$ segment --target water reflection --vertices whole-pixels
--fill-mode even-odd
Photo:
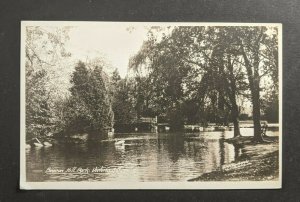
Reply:
[[[227,131],[223,132],[206,132],[186,134],[137,134],[117,136],[120,139],[125,140],[125,144],[115,146],[114,142],[104,142],[100,140],[92,139],[85,142],[73,143],[56,143],[53,147],[32,148],[26,150],[27,170],[27,180],[30,181],[88,181],[174,181],[185,181],[192,178],[197,177],[203,173],[219,169],[224,165],[234,161],[241,156],[242,150],[234,145],[224,142],[224,139],[232,137],[233,131]],[[66,170],[73,167],[94,169],[95,167],[105,169],[105,172],[95,173],[54,173],[45,173],[48,167]],[[252,133],[251,129],[243,129],[242,134],[245,135]],[[279,135],[276,131],[268,131],[267,135]]]

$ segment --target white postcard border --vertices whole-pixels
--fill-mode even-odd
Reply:
[[[168,22],[108,22],[86,21],[21,21],[21,28],[20,69],[20,95],[21,99],[20,104],[20,189],[31,190],[68,190],[72,189],[81,190],[88,190],[101,189],[105,190],[136,189],[280,189],[282,186],[282,119],[282,41],[282,24],[278,23],[214,23]],[[74,182],[65,181],[55,182],[26,182],[26,175],[25,130],[26,132],[25,121],[25,56],[26,26],[74,26],[78,25],[85,26],[96,26],[112,23],[116,25],[124,25],[133,26],[137,25],[150,26],[278,26],[278,41],[279,63],[279,179],[276,181],[227,181],[229,182],[219,181],[191,182],[127,182],[88,182],[84,181]]]

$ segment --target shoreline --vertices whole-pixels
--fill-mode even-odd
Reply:
[[[188,180],[189,181],[265,181],[278,180],[279,176],[279,144],[278,137],[268,137],[264,138],[269,142],[257,143],[253,142],[251,137],[245,137],[241,136],[241,137],[226,139],[225,142],[233,144],[236,146],[241,148],[242,152],[241,156],[235,161],[228,164],[223,165],[217,170],[210,172],[205,173],[195,178]]]

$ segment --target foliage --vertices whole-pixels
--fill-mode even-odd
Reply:
[[[218,123],[227,124],[230,117],[233,121],[235,128],[235,135],[239,135],[239,126],[238,122],[240,110],[237,101],[245,98],[251,100],[253,108],[253,116],[256,137],[260,128],[260,102],[261,80],[269,80],[274,89],[278,87],[278,68],[277,31],[274,27],[201,27],[196,26],[192,27],[175,27],[170,31],[157,33],[154,29],[150,29],[147,42],[145,41],[139,52],[130,60],[130,67],[135,73],[135,77],[141,85],[148,86],[137,98],[153,104],[145,106],[160,115],[164,114],[175,127],[185,122],[191,123],[212,121]],[[156,106],[162,107],[156,111]],[[174,118],[177,122],[169,119]],[[146,102],[138,101],[143,104]]]
[[[40,27],[28,27],[26,31],[26,125],[28,138],[64,131],[102,131],[112,127],[116,124],[129,124],[141,117],[157,117],[168,122],[173,130],[182,130],[185,123],[193,124],[213,122],[226,125],[231,120],[234,124],[234,136],[240,135],[239,125],[242,103],[246,100],[251,101],[256,140],[261,141],[260,130],[261,111],[264,117],[271,121],[278,121],[278,49],[277,28],[264,26],[242,27],[228,26],[224,27],[196,26],[177,26],[165,28],[152,27],[149,31],[148,38],[143,44],[140,50],[128,61],[131,75],[122,80],[117,69],[110,75],[104,73],[109,66],[101,57],[85,63],[79,62],[72,73],[64,73],[74,67],[66,62],[70,55],[65,48],[65,43],[68,39],[68,28],[54,28],[44,29]],[[61,80],[66,80],[65,75],[71,75],[70,84],[62,84]]]
[[[125,79],[120,79],[116,87],[115,92],[113,99],[113,103],[112,105],[114,113],[114,118],[115,124],[128,124],[134,122],[135,119],[136,121],[136,112],[133,105],[132,95],[133,89],[131,84],[130,86],[130,82]]]
[[[278,50],[277,46],[278,42],[277,35],[277,30],[274,28],[263,27],[238,28],[235,30],[236,34],[236,42],[239,47],[239,52],[242,57],[243,61],[242,65],[245,69],[247,74],[248,82],[248,86],[251,93],[251,100],[253,108],[254,135],[255,140],[262,141],[260,121],[261,117],[261,82],[264,77],[268,76],[272,78],[274,87],[278,86]]]
[[[68,127],[72,129],[76,126],[76,130],[87,131],[102,131],[108,129],[112,127],[113,117],[113,112],[112,112],[110,99],[107,87],[105,82],[104,76],[104,72],[102,71],[102,67],[96,66],[92,69],[88,69],[84,63],[80,62],[76,66],[74,71],[71,77],[71,81],[72,87],[70,88],[71,94],[69,104],[72,111],[68,116],[69,122]],[[78,127],[78,122],[80,124]]]
[[[271,91],[273,92],[269,92],[264,98],[262,102],[263,119],[267,120],[268,122],[277,123],[279,122],[279,99],[278,92],[276,91]]]
[[[54,131],[54,126],[56,122],[53,109],[53,98],[59,88],[55,88],[52,82],[56,76],[54,69],[62,58],[66,58],[71,55],[64,49],[64,42],[68,39],[67,35],[68,29],[63,29],[45,30],[40,27],[27,27],[26,32],[25,50],[26,56],[25,66],[26,80],[26,139],[28,140],[34,137],[42,137]]]
[[[134,86],[133,82],[129,79],[122,79],[118,71],[118,69],[115,69],[112,73],[111,77],[110,77],[108,82],[107,82],[110,100],[111,100],[112,110],[114,114],[114,124],[127,124],[133,122],[136,118],[136,112],[134,106],[134,100],[133,96],[134,92]]]
[[[35,137],[39,137],[43,134],[47,134],[51,128],[51,121],[50,123],[51,114],[49,109],[47,92],[45,91],[45,87],[47,79],[46,76],[46,72],[42,70],[35,72],[28,72],[26,76],[26,84],[27,82],[26,89],[26,122],[27,134],[26,138],[31,139]]]

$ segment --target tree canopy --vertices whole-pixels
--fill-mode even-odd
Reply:
[[[262,89],[261,81],[265,82],[274,89],[278,89],[278,47],[277,30],[272,27],[237,27],[233,26],[225,27],[213,27],[197,26],[193,27],[183,26],[181,27],[175,27],[171,30],[157,34],[156,30],[150,29],[147,42],[145,41],[139,52],[135,56],[131,58],[130,67],[135,73],[140,82],[151,87],[150,90],[146,88],[144,93],[150,95],[150,100],[154,105],[161,106],[161,111],[157,114],[164,114],[178,121],[172,125],[174,126],[182,125],[185,121],[198,122],[202,119],[203,122],[214,122],[224,124],[228,123],[228,118],[234,122],[236,136],[240,135],[238,122],[241,106],[238,106],[240,100],[247,99],[252,103],[253,109],[253,117],[256,139],[261,141],[260,134],[261,93]]]

